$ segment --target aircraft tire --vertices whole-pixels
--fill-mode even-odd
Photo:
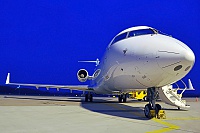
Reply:
[[[161,105],[159,104],[157,104],[155,105],[158,110],[161,110]]]
[[[90,94],[90,99],[89,97],[90,102],[93,102],[93,96],[94,95]]]
[[[146,104],[144,109],[144,113],[147,118],[151,117],[150,116],[150,110],[152,110],[152,108],[150,104]]]
[[[154,105],[156,106],[155,109],[157,115],[160,109],[161,111],[161,105],[159,104]]]
[[[122,103],[122,96],[120,95],[118,95],[118,102],[121,103]]]
[[[128,102],[127,101],[127,94],[123,94],[122,97],[124,103]]]
[[[88,94],[85,94],[85,102],[88,102]]]

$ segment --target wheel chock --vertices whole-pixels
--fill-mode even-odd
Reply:
[[[149,114],[149,118],[153,118],[157,116],[156,115],[155,110],[150,110]]]
[[[159,110],[157,114],[156,115],[156,111],[154,110],[150,110],[148,118],[151,118],[149,119],[153,118],[162,119],[166,119],[166,114],[164,110]]]
[[[159,110],[158,115],[157,113],[157,118],[160,119],[166,119],[166,115],[164,110]]]

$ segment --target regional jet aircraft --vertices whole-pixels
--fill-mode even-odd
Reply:
[[[185,108],[189,107],[184,100],[181,99],[181,94],[177,94],[177,90],[172,87],[172,84],[182,79],[185,75],[189,73],[193,66],[195,61],[195,57],[193,51],[184,43],[153,28],[145,26],[138,26],[124,30],[115,36],[110,43],[107,48],[101,62],[97,58],[96,65],[96,69],[91,77],[86,69],[80,69],[77,73],[78,80],[81,82],[84,82],[91,79],[90,85],[68,86],[70,85],[55,85],[33,84],[10,83],[10,74],[8,73],[6,84],[13,85],[30,86],[34,86],[37,88],[41,87],[52,88],[56,88],[59,90],[60,88],[82,90],[89,93],[85,93],[85,101],[93,101],[93,96],[91,92],[98,94],[118,94],[118,102],[126,102],[127,98],[127,94],[131,91],[137,89],[137,90],[146,88],[148,93],[149,103],[145,105],[144,112],[146,117],[149,117],[150,110],[160,110],[161,106],[155,103],[155,98],[158,91],[161,99],[168,104],[173,105],[179,108]],[[189,89],[193,89],[193,87],[189,79]],[[184,92],[187,87],[185,86]]]

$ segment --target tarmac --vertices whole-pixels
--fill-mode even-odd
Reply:
[[[192,98],[186,99],[191,107],[187,110],[179,110],[175,107],[166,104],[162,102],[157,102],[162,106],[166,113],[166,119],[147,119],[144,115],[143,111],[144,107],[147,102],[140,102],[136,100],[132,99],[128,99],[127,103],[118,103],[117,98],[107,97],[94,97],[94,102],[84,102],[84,97],[69,97],[25,96],[14,96],[8,95],[8,96],[0,95],[0,132],[3,133],[72,133],[118,133],[146,133],[144,132],[153,133],[167,132],[178,133],[200,133],[200,102],[197,98]]]

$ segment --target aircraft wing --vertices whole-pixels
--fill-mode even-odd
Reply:
[[[75,90],[90,91],[94,91],[93,89],[88,87],[88,85],[54,85],[40,84],[31,84],[17,83],[11,83],[10,80],[10,73],[8,73],[6,81],[6,84],[11,85],[26,86],[32,86],[37,88],[37,89],[41,87],[47,88],[47,90],[50,88],[56,88],[57,90],[62,89],[70,89]]]

